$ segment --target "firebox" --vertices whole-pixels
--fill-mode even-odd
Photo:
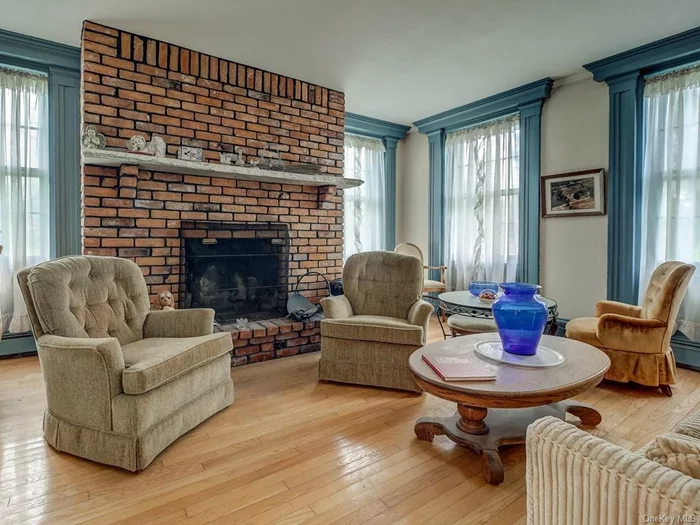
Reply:
[[[216,319],[219,324],[232,324],[239,318],[246,318],[250,321],[285,316],[288,290],[289,256],[289,234],[287,225],[275,223],[225,223],[197,221],[184,223],[181,230],[184,250],[184,293],[182,299],[184,308],[213,308],[216,313]]]

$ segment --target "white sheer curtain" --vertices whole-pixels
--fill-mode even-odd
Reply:
[[[448,289],[466,289],[471,280],[513,281],[516,275],[518,251],[519,169],[519,121],[516,116],[447,134],[446,141],[445,216],[444,260],[447,267]]]
[[[364,184],[358,187],[344,190],[344,259],[356,253],[368,251],[386,250],[386,198],[385,147],[382,140],[346,134],[345,141],[345,177],[364,180]]]
[[[0,68],[0,243],[4,248],[0,258],[0,297],[1,327],[3,331],[22,332],[30,329],[28,315],[16,282],[16,271],[50,258],[50,193],[48,137],[48,81],[46,76],[10,69]]]
[[[640,275],[640,298],[644,295],[645,288],[654,269],[664,261],[678,260],[696,265],[700,273],[700,67],[671,73],[647,80],[644,93],[645,141],[645,155],[643,173],[641,266]],[[696,274],[690,284],[678,317],[678,328],[692,340],[700,342],[700,277]]]

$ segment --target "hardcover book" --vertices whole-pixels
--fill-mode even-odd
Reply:
[[[495,373],[491,370],[474,362],[474,360],[463,356],[455,355],[438,355],[428,356],[424,354],[422,357],[423,361],[445,381],[487,381],[496,379]]]

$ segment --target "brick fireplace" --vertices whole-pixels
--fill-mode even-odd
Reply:
[[[106,138],[106,148],[125,151],[127,139],[139,133],[149,141],[154,133],[167,143],[167,157],[176,158],[180,146],[203,148],[205,161],[219,163],[219,152],[232,152],[240,146],[248,162],[260,158],[272,143],[286,164],[317,164],[323,174],[343,177],[344,95],[340,92],[101,25],[85,21],[82,39],[82,124],[93,124]],[[147,169],[131,164],[112,166],[83,164],[82,248],[85,254],[123,257],[135,261],[142,269],[153,303],[161,291],[172,291],[177,303],[184,305],[186,278],[185,251],[187,238],[263,238],[271,228],[283,227],[288,244],[285,265],[287,291],[295,286],[298,278],[311,269],[323,273],[329,280],[340,276],[342,269],[342,192],[333,185],[311,186]],[[292,323],[278,318],[258,320],[242,331],[229,327],[236,346],[233,364],[241,364],[318,349],[318,323]],[[314,302],[327,293],[325,281],[312,274],[298,288]]]

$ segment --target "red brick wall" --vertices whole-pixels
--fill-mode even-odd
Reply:
[[[94,124],[107,138],[107,147],[126,150],[126,141],[135,134],[161,136],[168,146],[167,156],[176,157],[179,146],[202,147],[206,160],[218,162],[220,151],[233,151],[234,146],[242,147],[248,161],[259,156],[267,143],[278,144],[282,159],[289,163],[311,163],[320,165],[325,173],[341,176],[343,172],[344,94],[330,89],[85,21],[82,42],[82,115],[84,124]],[[342,266],[342,192],[334,187],[305,187],[137,170],[135,166],[108,168],[87,165],[83,167],[83,249],[86,254],[118,256],[131,259],[141,266],[153,297],[165,289],[177,294],[182,266],[179,234],[180,220],[193,220],[288,223],[290,230],[290,272],[293,277],[315,268],[331,279],[340,275]],[[313,276],[302,287],[311,298],[326,294]]]

